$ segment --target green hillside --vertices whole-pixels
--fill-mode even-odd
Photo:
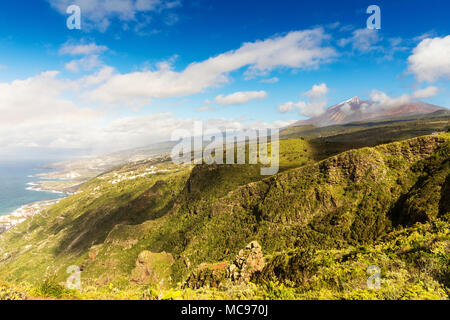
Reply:
[[[0,282],[6,292],[23,292],[27,295],[80,298],[155,298],[155,292],[161,289],[166,298],[344,298],[448,298],[449,278],[448,268],[449,248],[448,226],[450,178],[449,158],[450,134],[442,133],[377,146],[346,151],[322,160],[326,146],[322,140],[318,154],[319,140],[289,139],[280,141],[281,173],[270,177],[261,176],[258,165],[179,166],[168,162],[144,162],[119,168],[89,181],[74,195],[0,236]],[[247,272],[251,283],[242,283],[230,276],[230,266],[239,252],[255,239],[261,247],[264,261],[256,272]],[[83,294],[65,290],[60,287],[67,277],[66,269],[72,264],[82,268]],[[373,292],[365,287],[365,271],[371,263],[380,266],[386,286],[381,291]],[[145,175],[153,167],[156,173]]]

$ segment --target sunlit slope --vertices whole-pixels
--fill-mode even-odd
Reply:
[[[147,281],[171,285],[182,280],[201,263],[229,260],[243,247],[252,240],[259,240],[266,255],[307,246],[323,250],[370,242],[381,238],[396,225],[413,223],[443,216],[448,210],[448,199],[443,196],[443,190],[448,190],[448,162],[449,134],[422,137],[375,147],[348,151],[316,163],[309,141],[299,139],[281,142],[281,162],[284,171],[269,178],[260,176],[258,165],[179,166],[168,163],[144,163],[111,172],[90,181],[75,195],[64,200],[46,212],[29,220],[1,237],[0,278],[15,282],[39,282],[53,272],[61,282],[67,278],[66,267],[76,264],[82,268],[84,284],[100,285],[121,279],[125,281],[141,281],[136,262],[145,249],[156,263],[152,266],[154,273]],[[438,209],[420,211],[423,205],[419,198],[427,199],[427,205]],[[408,203],[408,210],[399,210],[399,203]]]
[[[88,182],[74,195],[62,201],[43,214],[35,217],[2,236],[1,248],[3,255],[0,265],[1,272],[11,280],[39,281],[51,271],[57,271],[62,279],[65,275],[65,267],[72,264],[82,266],[86,273],[99,278],[101,283],[120,275],[128,276],[140,251],[150,246],[153,251],[167,250],[174,253],[182,252],[185,235],[197,220],[188,216],[205,209],[216,199],[222,197],[239,186],[263,179],[260,173],[260,165],[177,165],[167,162],[157,163],[145,162],[138,165],[127,165],[107,173]],[[300,139],[281,142],[280,151],[281,170],[309,163],[314,161],[306,141]],[[185,214],[181,218],[173,214],[179,212]],[[155,171],[155,174],[149,174],[149,170]]]
[[[267,179],[241,187],[214,203],[202,227],[198,224],[185,250],[195,261],[218,260],[226,258],[225,252],[234,252],[254,238],[258,239],[264,248],[269,252],[312,244],[318,247],[329,248],[370,241],[377,239],[391,229],[394,221],[399,220],[396,204],[404,199],[425,175],[431,179],[437,174],[436,188],[430,189],[430,206],[438,208],[444,182],[441,177],[443,173],[448,175],[448,135],[423,137],[376,147],[349,151],[315,164],[287,171]],[[427,211],[427,220],[439,214],[438,210]],[[404,214],[406,222],[413,222],[414,218]]]

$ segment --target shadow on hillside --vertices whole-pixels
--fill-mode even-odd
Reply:
[[[89,248],[93,245],[103,243],[110,232],[115,226],[120,224],[137,225],[149,220],[157,219],[168,213],[175,203],[178,194],[174,195],[171,190],[164,190],[166,186],[166,182],[160,180],[151,187],[136,198],[125,205],[109,212],[102,212],[101,209],[93,211],[86,212],[74,220],[72,222],[66,236],[61,240],[60,245],[56,248],[54,253],[58,255],[62,253],[81,253]],[[162,197],[169,199],[164,206],[160,209],[160,202]]]
[[[54,252],[57,255],[63,253],[71,253],[78,254],[83,253],[94,245],[103,243],[113,228],[117,225],[137,225],[149,220],[155,220],[173,211],[179,211],[194,214],[201,212],[207,212],[206,208],[217,198],[225,195],[239,186],[262,179],[258,165],[196,165],[182,185],[177,193],[166,182],[161,180],[133,200],[122,199],[126,204],[114,210],[107,212],[98,209],[86,212],[74,220],[70,222],[68,231]],[[65,226],[55,225],[52,231],[53,235],[60,232]]]
[[[369,128],[364,128],[354,132],[346,132],[341,128],[342,132],[322,137],[315,137],[311,138],[310,142],[315,151],[315,161],[322,160],[326,158],[351,149],[357,149],[367,147],[373,147],[381,144],[385,144],[431,134],[436,131],[441,131],[445,128],[444,124],[436,123],[436,121],[408,121],[403,123],[396,123]]]
[[[425,195],[416,192],[425,189],[428,184],[432,181],[437,172],[430,172],[428,175],[420,177],[407,193],[401,195],[388,214],[389,219],[392,221],[394,227],[401,226],[410,226],[416,223],[425,223],[435,218],[426,210],[422,206],[415,204],[414,200]],[[435,204],[438,206],[438,217],[450,212],[450,175],[447,175],[446,179],[443,183],[439,195],[439,203]],[[429,163],[428,167],[433,167]]]
[[[441,198],[439,204],[439,216],[442,216],[448,213],[450,213],[450,174],[448,174],[444,183],[441,189]]]

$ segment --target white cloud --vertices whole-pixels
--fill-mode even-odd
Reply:
[[[422,99],[429,98],[437,95],[439,90],[437,87],[433,86],[429,86],[429,87],[415,91],[412,95],[413,98]]]
[[[175,71],[170,67],[125,74],[116,74],[103,85],[89,93],[86,97],[94,101],[109,103],[138,103],[143,104],[147,103],[153,98],[178,97],[198,93],[210,87],[216,87],[228,82],[228,73],[247,66],[247,75],[265,74],[276,68],[282,67],[298,69],[305,69],[316,68],[321,64],[328,62],[337,55],[332,47],[322,46],[322,42],[328,38],[320,27],[312,30],[290,32],[284,36],[243,44],[239,49],[230,51],[208,59],[204,61],[191,63],[187,68],[180,72]]]
[[[83,148],[90,145],[89,137],[93,132],[95,125],[101,118],[103,114],[91,108],[81,107],[71,95],[76,91],[78,86],[76,82],[58,79],[59,71],[47,71],[33,77],[21,80],[15,80],[11,82],[0,82],[0,128],[0,150],[4,151],[8,148],[27,147],[66,148]]]
[[[381,41],[381,37],[378,31],[373,29],[362,28],[364,29],[358,29],[353,32],[351,37],[339,40],[339,45],[344,46],[351,44],[353,50],[361,51],[362,52],[366,52],[374,50],[378,50],[381,48],[375,45]]]
[[[267,97],[267,93],[264,91],[247,91],[245,92],[235,92],[235,93],[224,96],[225,95],[219,95],[212,101],[207,101],[210,102],[217,103],[221,105],[240,105],[245,104],[252,100],[259,100],[263,99]]]
[[[103,124],[99,121],[84,122],[76,121],[72,122],[34,123],[22,124],[9,127],[0,127],[0,154],[9,148],[26,147],[39,147],[65,149],[79,149],[90,150],[94,153],[99,154],[146,146],[156,142],[168,141],[175,130],[184,129],[192,132],[195,122],[200,120],[196,118],[179,119],[171,113],[159,113],[139,116],[120,118]],[[283,127],[294,121],[276,121],[272,123],[242,119],[213,118],[202,122],[204,129],[236,130]]]
[[[282,36],[244,44],[239,48],[208,59],[204,61],[192,63],[183,70],[177,72],[173,69],[171,60],[158,64],[155,69],[121,75],[113,67],[105,66],[93,73],[74,80],[60,79],[58,71],[49,71],[27,79],[0,83],[0,149],[7,147],[27,146],[59,148],[90,148],[102,153],[149,144],[159,140],[168,139],[173,130],[179,128],[188,128],[198,119],[178,119],[171,114],[161,114],[122,118],[110,120],[117,115],[115,108],[113,113],[100,112],[92,108],[97,107],[104,111],[108,103],[128,103],[134,107],[155,98],[175,97],[198,93],[208,88],[218,86],[229,81],[229,73],[246,67],[248,74],[266,73],[276,68],[311,69],[327,62],[336,55],[335,49],[321,45],[328,37],[321,29],[292,32]],[[91,43],[65,43],[58,53],[77,59],[67,62],[66,68],[73,72],[92,69],[101,65],[99,55],[107,51],[107,47]],[[285,126],[288,122],[265,123],[261,122],[250,122],[244,119],[210,119],[208,123],[237,130],[254,126]],[[218,97],[218,103],[227,104],[244,103],[251,100],[265,97],[265,91],[239,92],[231,95]],[[92,107],[85,107],[86,103]],[[104,103],[98,105],[94,102]]]
[[[205,105],[206,106],[201,106],[197,108],[197,112],[212,111],[216,110],[217,109],[211,106]]]
[[[340,109],[340,111],[347,115],[349,115],[353,113],[352,109],[349,103],[345,103]]]
[[[57,79],[58,71],[49,71],[27,79],[0,83],[0,127],[0,150],[4,151],[8,148],[27,147],[59,147],[66,148],[86,146],[88,141],[82,137],[86,131],[85,128],[98,120],[101,114],[95,110],[81,107],[71,100],[65,97],[66,92],[70,91],[74,88],[70,82]]]
[[[325,83],[321,83],[323,84],[313,85],[312,89],[302,94],[309,98],[309,102],[300,101],[296,103],[292,102],[287,102],[279,105],[278,110],[280,113],[284,113],[292,111],[296,109],[303,115],[309,117],[318,116],[324,113],[327,105],[327,100],[326,96],[329,90]]]
[[[417,47],[413,50],[413,54],[408,59],[409,67],[409,71],[413,73],[419,82],[434,82],[440,79],[450,79],[450,35],[443,38],[439,37],[433,38],[428,38],[421,41]]]
[[[327,105],[327,101],[326,98],[322,98],[324,99],[317,100],[313,100],[307,103],[304,102],[299,104],[298,106],[300,114],[305,115],[303,116],[311,117],[318,116],[324,113]]]
[[[93,27],[101,31],[105,31],[110,25],[113,20],[117,19],[123,22],[134,22],[139,23],[140,14],[160,13],[165,10],[169,10],[177,7],[181,5],[181,2],[176,0],[89,0],[47,0],[53,8],[57,10],[60,14],[66,15],[66,11],[69,6],[74,4],[80,6],[81,10],[82,24],[82,28],[84,29]],[[142,18],[146,21],[146,16]]]
[[[84,44],[77,43],[73,43],[67,42],[69,43],[66,43],[60,48],[59,53],[62,55],[86,55],[99,54],[104,52],[108,50],[108,48],[107,47],[102,45],[98,45],[94,43]]]
[[[326,25],[327,28],[332,29],[336,29],[342,24],[338,21],[335,21],[337,22],[331,23]]]
[[[297,105],[293,102],[287,102],[280,105],[279,104],[278,111],[281,113],[285,113],[293,111],[296,106]]]
[[[411,98],[408,94],[404,94],[398,97],[394,98],[389,96],[385,93],[381,91],[376,90],[372,90],[371,94],[370,95],[371,100],[375,102],[370,108],[372,112],[376,109],[391,109],[407,103],[410,102]]]
[[[339,28],[339,32],[348,32],[353,30],[356,28],[352,25],[343,25],[343,26]]]
[[[275,83],[279,82],[280,79],[277,77],[271,77],[273,78],[263,79],[259,81],[262,83]]]
[[[89,71],[102,65],[102,61],[100,59],[98,55],[108,50],[107,46],[98,45],[94,43],[87,43],[89,44],[79,43],[67,42],[60,47],[59,54],[63,55],[78,56],[83,56],[82,58],[73,60],[65,64],[65,69],[71,72],[77,73],[81,70],[85,71]]]
[[[95,73],[84,76],[72,82],[73,89],[79,91],[79,90],[93,87],[105,82],[106,81],[114,74],[115,70],[115,69],[109,66],[104,66],[99,70]]]
[[[436,37],[436,35],[435,31],[428,31],[418,36],[413,38],[413,41],[420,42],[425,39],[430,38]]]
[[[77,121],[91,118],[95,116],[95,112],[86,108],[80,108],[71,100],[64,98],[64,93],[72,88],[70,83],[56,79],[59,73],[56,71],[49,71],[24,80],[16,80],[10,83],[4,82],[0,83],[0,112],[2,115],[0,118],[0,126],[7,127],[25,123],[57,122],[62,121]]]
[[[328,93],[329,90],[325,83],[324,83],[317,85],[313,85],[312,89],[306,92],[305,95],[306,96],[311,99],[316,99],[320,98],[324,96]]]
[[[73,81],[69,80],[59,79],[59,73],[55,71],[49,71],[27,79],[8,82],[0,82],[0,137],[0,153],[4,154],[21,147],[47,148],[68,150],[75,149],[91,150],[96,153],[104,153],[148,145],[152,143],[169,139],[174,129],[192,129],[197,118],[179,119],[171,113],[161,113],[117,118],[112,120],[111,114],[101,113],[95,110],[80,106],[81,102],[76,99],[83,89],[91,85],[95,85],[112,73],[113,69],[109,67],[105,67],[96,73]],[[256,121],[252,122],[245,119],[232,119],[216,118],[205,121],[205,126],[210,126],[235,130],[257,127],[266,127],[283,126],[285,122],[264,123]]]
[[[385,93],[381,91],[376,90],[372,90],[370,96],[371,100],[375,103],[367,107],[366,110],[368,112],[373,112],[381,109],[388,110],[402,105],[407,104],[414,100],[419,99],[429,98],[437,95],[439,90],[438,88],[433,86],[429,86],[429,87],[415,91],[411,94],[404,94],[398,97],[390,97]]]
[[[80,71],[81,70],[88,71],[93,69],[102,65],[101,61],[97,55],[91,55],[77,60],[73,60],[66,64],[65,67],[68,71],[76,73]]]

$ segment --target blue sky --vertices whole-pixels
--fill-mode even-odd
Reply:
[[[449,1],[304,1],[118,0],[37,0],[33,1],[1,1],[0,6],[0,110],[3,115],[1,144],[3,150],[26,148],[80,149],[99,152],[148,144],[168,138],[172,129],[188,127],[197,119],[225,127],[280,126],[321,113],[329,106],[355,96],[365,99],[379,99],[387,103],[417,99],[448,107],[450,100],[449,84],[450,68]],[[73,3],[81,6],[82,30],[69,30],[66,26],[66,8]],[[366,29],[367,7],[373,3],[381,8],[381,30]]]

